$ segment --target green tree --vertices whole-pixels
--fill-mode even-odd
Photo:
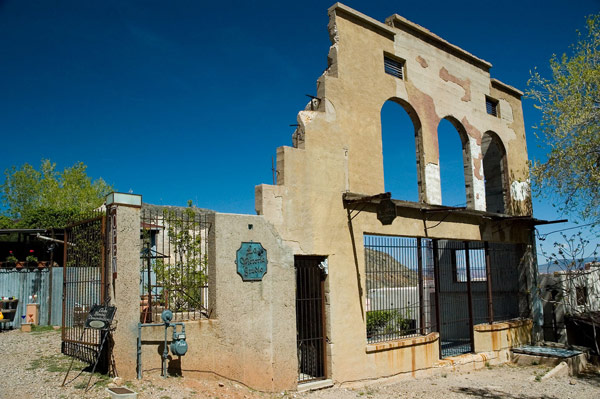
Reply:
[[[534,127],[537,138],[542,140],[549,148],[546,162],[536,161],[532,167],[533,186],[536,193],[556,200],[558,207],[564,213],[576,215],[589,220],[598,220],[600,216],[600,45],[600,14],[587,17],[587,35],[578,31],[578,40],[571,48],[571,55],[564,54],[560,57],[553,55],[550,61],[552,75],[551,79],[545,79],[536,69],[532,73],[528,85],[527,95],[537,102],[536,107],[542,111],[542,117],[539,125]]]
[[[62,227],[76,216],[96,208],[102,204],[105,196],[113,189],[102,179],[92,180],[86,173],[87,166],[80,162],[60,172],[56,170],[56,164],[48,160],[42,160],[39,170],[26,163],[19,167],[14,166],[9,169],[5,170],[5,180],[1,187],[2,202],[5,208],[5,214],[2,220],[4,225],[7,218],[19,220],[13,226],[35,228]]]

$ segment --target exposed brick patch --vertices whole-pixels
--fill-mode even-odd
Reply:
[[[417,55],[416,60],[421,66],[421,67],[426,68],[429,66],[426,60],[420,56],[418,56]]]
[[[463,80],[453,75],[451,75],[445,67],[441,67],[439,74],[440,78],[446,82],[451,82],[456,84],[463,89],[465,93],[461,100],[467,102],[471,100],[470,80],[468,78]]]

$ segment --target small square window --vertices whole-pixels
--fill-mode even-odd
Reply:
[[[404,79],[404,69],[405,61],[398,58],[393,58],[385,53],[384,58],[384,67],[385,73],[396,77],[400,79]]]
[[[486,112],[491,115],[498,117],[499,117],[498,100],[486,96]]]
[[[588,295],[587,287],[585,286],[578,286],[580,287],[576,287],[576,301],[578,306],[583,306],[587,305]]]

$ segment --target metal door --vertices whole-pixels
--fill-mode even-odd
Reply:
[[[105,260],[105,241],[106,219],[103,213],[69,226],[65,230],[65,264],[63,270],[63,307],[62,330],[62,353],[73,356],[90,363],[95,361],[101,340],[101,333],[96,330],[82,328],[92,305],[103,304],[107,297],[107,278]]]
[[[315,380],[324,379],[326,375],[325,364],[325,339],[324,326],[325,317],[323,296],[324,292],[324,282],[325,274],[321,268],[326,259],[322,257],[308,256],[295,256],[296,282],[297,351],[298,361],[298,381],[302,383]]]

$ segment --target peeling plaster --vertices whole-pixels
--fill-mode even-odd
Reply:
[[[482,134],[475,126],[471,125],[465,116],[461,121],[468,135],[474,139],[475,139],[478,146],[481,146],[482,138]]]
[[[418,56],[417,55],[416,60],[421,66],[421,67],[426,68],[429,66],[426,60],[420,56]]]
[[[327,122],[332,122],[336,120],[336,110],[334,105],[329,99],[325,98],[324,100],[325,106],[325,118]]]
[[[420,118],[423,133],[429,132],[430,136],[430,147],[429,160],[433,159],[437,162],[439,159],[439,149],[437,131],[437,127],[441,119],[437,114],[434,101],[432,97],[421,91],[417,88],[409,81],[406,82],[406,88],[409,102],[416,111]]]
[[[456,84],[463,89],[465,93],[461,100],[465,102],[471,101],[471,96],[470,81],[468,78],[463,80],[453,75],[451,75],[445,67],[441,67],[439,74],[440,78],[446,82],[451,82]]]
[[[484,177],[481,172],[482,161],[483,159],[483,154],[481,153],[480,152],[478,157],[473,157],[473,168],[474,176],[479,180],[484,180]]]
[[[516,201],[524,201],[528,199],[530,195],[530,190],[529,181],[513,181],[511,184],[511,198]]]
[[[442,204],[441,186],[440,177],[440,169],[439,164],[429,163],[425,165],[426,192],[427,196],[427,202],[431,204],[438,205]]]
[[[502,119],[508,121],[506,122],[512,123],[514,120],[512,107],[509,102],[504,99],[500,99],[499,101],[500,109],[500,115]]]
[[[312,121],[317,115],[317,111],[309,111],[305,110],[299,112],[298,115],[297,119],[299,124],[303,125],[305,127],[312,122]]]

